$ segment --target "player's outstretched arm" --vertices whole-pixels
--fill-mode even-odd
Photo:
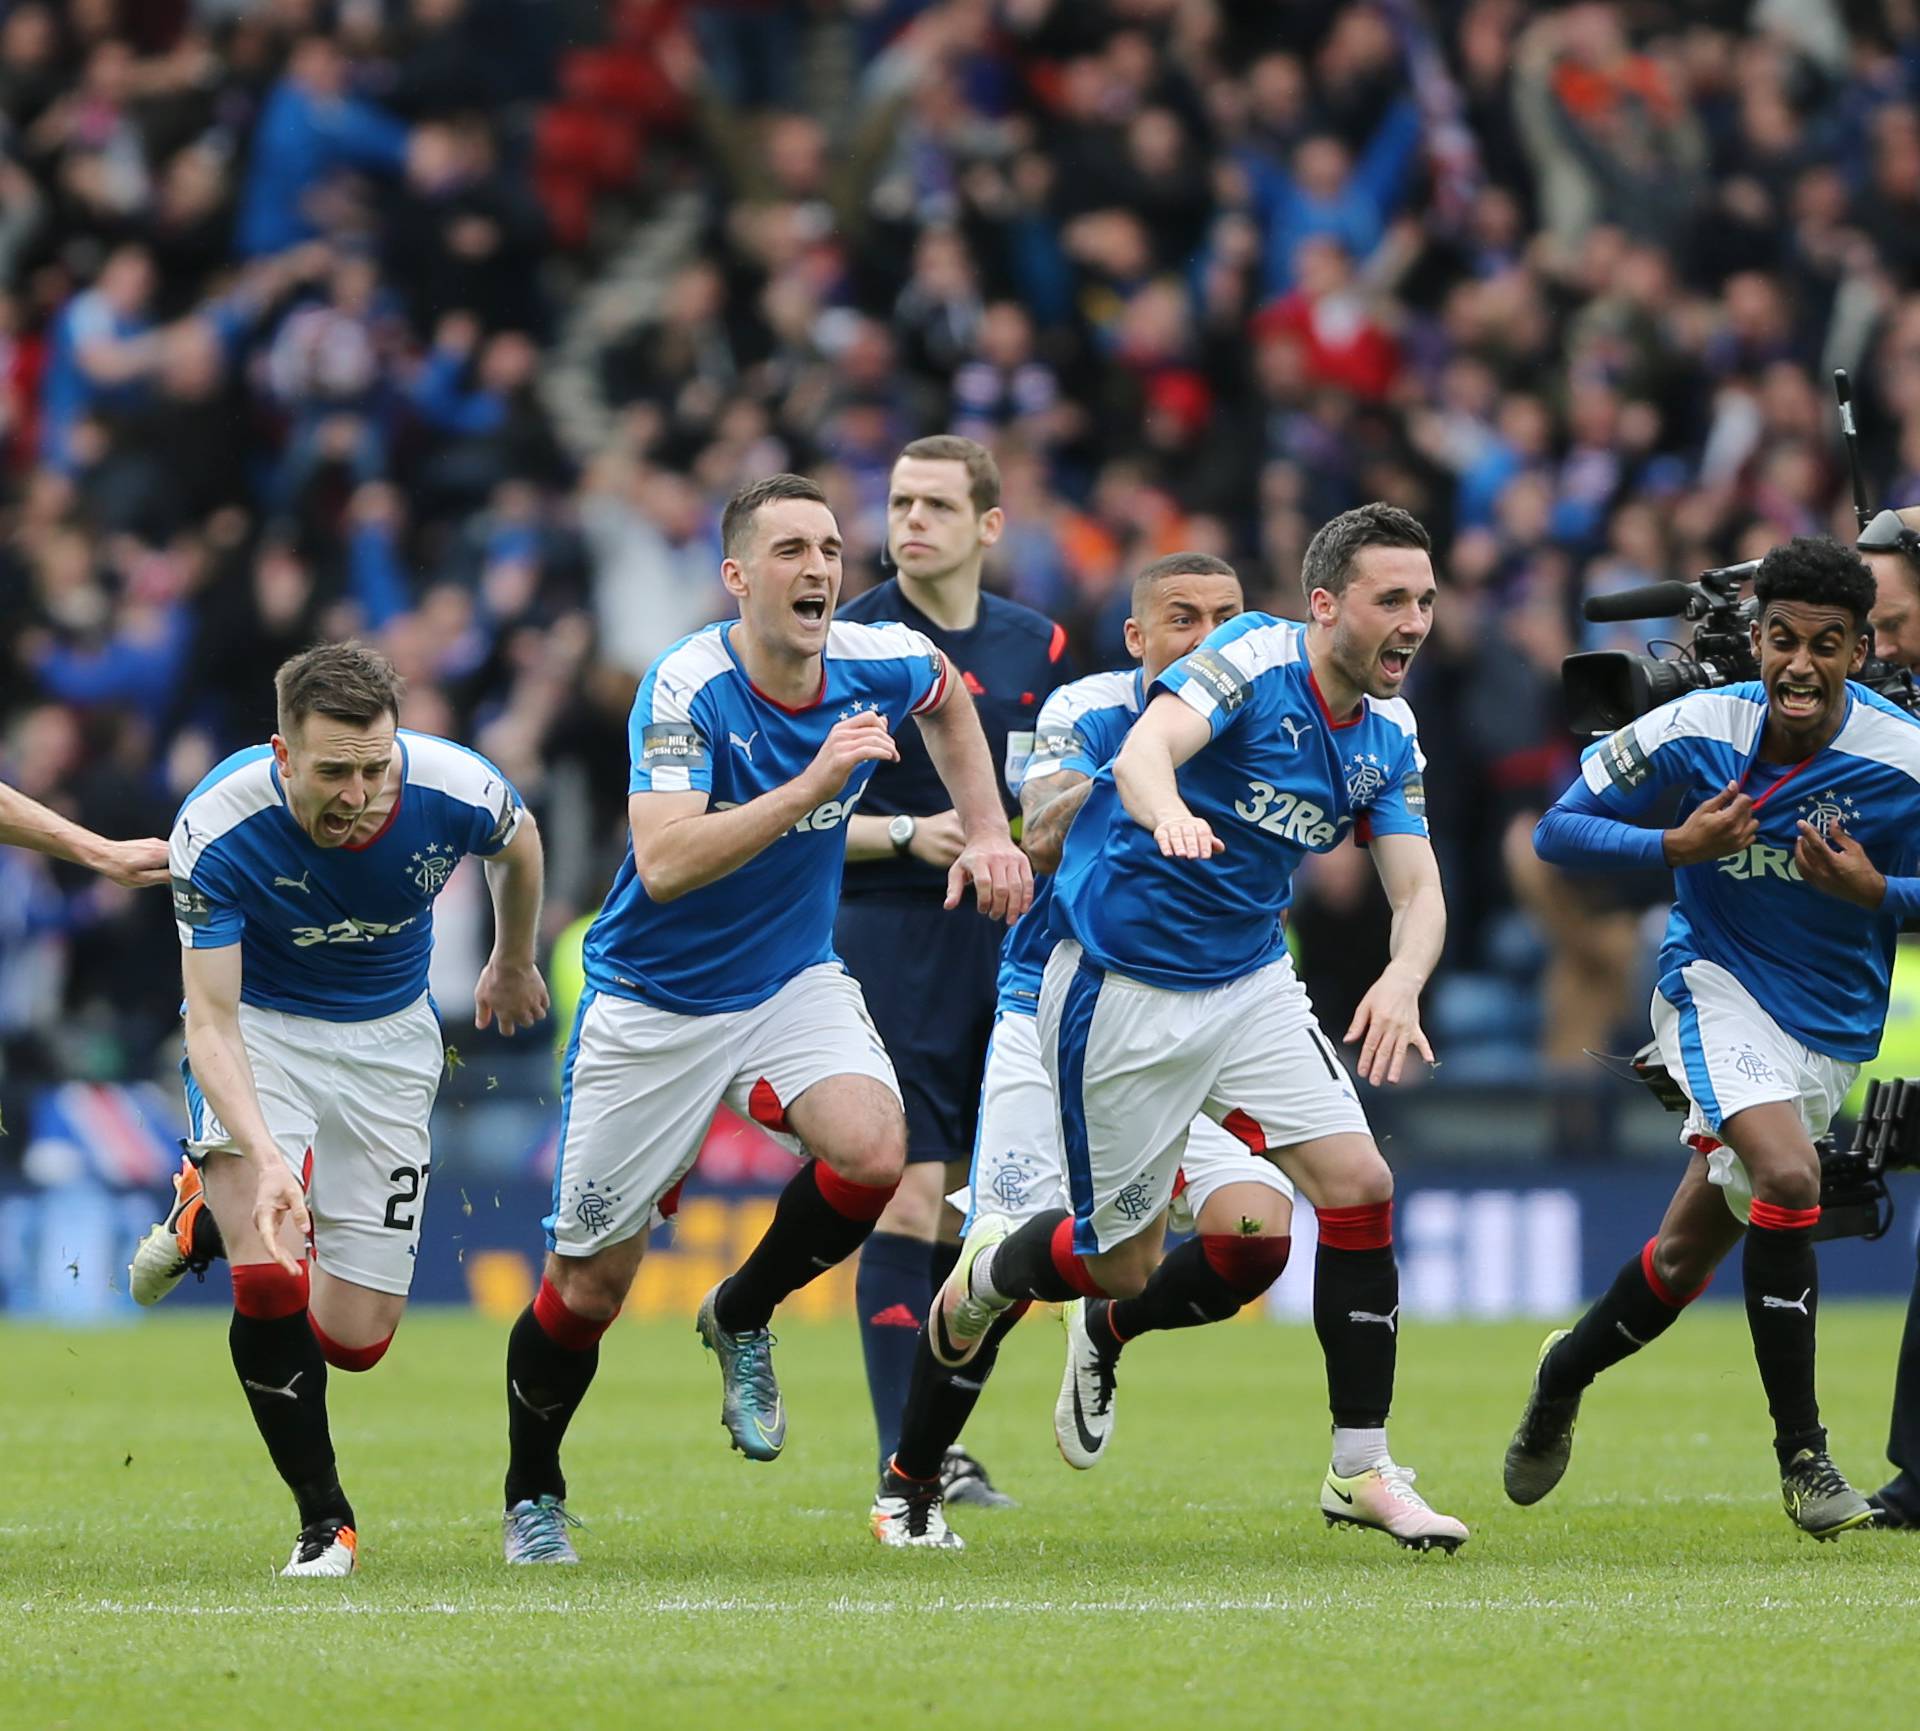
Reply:
[[[156,886],[167,882],[167,842],[156,837],[121,841],[107,839],[66,819],[13,788],[0,783],[0,844],[19,846],[80,865],[129,888]]]
[[[755,857],[823,803],[838,796],[859,763],[898,760],[898,749],[883,715],[870,711],[834,724],[811,764],[799,776],[739,806],[710,812],[706,792],[632,793],[629,808],[636,871],[650,899],[663,904],[720,879]]]
[[[1345,1037],[1346,1043],[1360,1042],[1358,1072],[1374,1085],[1401,1080],[1405,1053],[1412,1046],[1432,1065],[1435,1057],[1419,1021],[1419,996],[1441,957],[1446,929],[1446,912],[1440,871],[1430,840],[1418,834],[1377,835],[1369,847],[1392,910],[1389,963],[1358,1006]]]
[[[1204,861],[1226,851],[1225,842],[1213,833],[1209,824],[1189,811],[1179,792],[1176,771],[1211,740],[1211,724],[1178,696],[1164,691],[1155,697],[1129,734],[1113,764],[1117,789],[1130,817],[1154,834],[1163,856]]]
[[[495,916],[494,948],[476,986],[475,1027],[484,1029],[492,1019],[506,1036],[537,1023],[546,1013],[551,999],[536,964],[535,949],[544,884],[544,856],[540,836],[531,813],[525,813],[508,845],[484,863]]]
[[[182,950],[187,1053],[193,1076],[207,1102],[254,1173],[257,1185],[252,1224],[262,1244],[256,1248],[228,1239],[228,1253],[235,1263],[252,1259],[251,1250],[262,1247],[289,1273],[298,1274],[300,1265],[286,1242],[304,1243],[310,1224],[302,1190],[276,1147],[261,1112],[239,1022],[242,964],[239,944],[200,949]]]
[[[1025,854],[1014,844],[1002,804],[994,764],[973,702],[962,681],[949,676],[939,705],[917,717],[934,768],[949,793],[967,842],[949,870],[946,908],[957,906],[967,884],[972,883],[980,911],[995,919],[1016,920],[1030,906],[1033,892],[1032,869]]]
[[[1058,869],[1067,831],[1091,791],[1092,779],[1076,770],[1064,770],[1025,782],[1021,788],[1022,822],[1021,844],[1036,873],[1050,873]]]

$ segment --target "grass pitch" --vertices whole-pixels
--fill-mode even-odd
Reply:
[[[1403,1554],[1382,1537],[1325,1530],[1315,1504],[1325,1453],[1324,1387],[1311,1331],[1250,1323],[1145,1341],[1127,1357],[1114,1453],[1095,1474],[1069,1473],[1050,1441],[1059,1331],[1037,1317],[1011,1339],[970,1439],[1022,1508],[956,1512],[964,1555],[883,1553],[865,1534],[872,1441],[852,1325],[789,1327],[777,1351],[793,1427],[785,1458],[765,1467],[732,1456],[717,1425],[717,1376],[686,1323],[618,1326],[567,1453],[583,1568],[507,1572],[498,1553],[503,1328],[474,1314],[416,1314],[371,1376],[333,1376],[334,1431],[362,1532],[362,1573],[348,1582],[276,1580],[294,1525],[230,1378],[222,1318],[168,1314],[107,1334],[0,1329],[0,1727],[411,1726],[968,1727],[1395,1727],[1911,1727],[1920,1672],[1920,1535],[1866,1533],[1815,1546],[1784,1520],[1741,1310],[1706,1305],[1590,1397],[1568,1482],[1533,1511],[1505,1504],[1498,1473],[1542,1330],[1532,1326],[1412,1326],[1403,1342],[1394,1441],[1435,1501],[1475,1529],[1458,1558]],[[1823,1394],[1838,1460],[1864,1489],[1877,1484],[1899,1318],[1893,1307],[1832,1306],[1821,1314]]]

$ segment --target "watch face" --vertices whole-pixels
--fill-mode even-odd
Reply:
[[[897,847],[905,847],[912,838],[915,826],[913,818],[908,815],[902,814],[894,817],[889,824],[888,833],[890,841]]]

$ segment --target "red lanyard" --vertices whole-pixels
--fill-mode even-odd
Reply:
[[[1782,786],[1806,768],[1820,754],[1817,752],[1788,769],[1768,786],[1752,803],[1756,811]],[[1751,767],[1747,773],[1751,775]]]

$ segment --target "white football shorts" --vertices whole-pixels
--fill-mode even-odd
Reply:
[[[238,1017],[260,1107],[276,1146],[292,1172],[306,1186],[316,1265],[335,1277],[384,1294],[406,1295],[412,1283],[430,1173],[430,1118],[443,1071],[444,1048],[437,1015],[426,994],[388,1017],[345,1024],[241,1004]],[[233,1150],[235,1145],[182,1059],[190,1126],[187,1151],[198,1165],[208,1153]]]
[[[673,1192],[694,1163],[719,1104],[751,1118],[798,1155],[802,1146],[786,1125],[785,1109],[815,1083],[840,1074],[873,1077],[899,1098],[896,1075],[856,983],[836,961],[807,968],[763,1002],[746,1010],[692,1016],[590,989],[581,1000],[563,1069],[561,1124],[555,1166],[552,1211],[545,1221],[549,1247],[562,1256],[584,1257],[658,1223],[674,1206]]]
[[[994,1213],[1019,1221],[1047,1211],[1072,1208],[1060,1146],[1058,1110],[1042,1058],[1037,1016],[1002,1010],[997,1014],[984,1068],[977,1132],[968,1185],[948,1197],[970,1225],[979,1214]],[[1292,1201],[1295,1187],[1285,1174],[1203,1113],[1193,1119],[1171,1209],[1175,1230],[1191,1231],[1209,1196],[1228,1183],[1259,1183]]]
[[[1043,978],[1038,1019],[1042,1058],[1057,1099],[1077,1251],[1083,1255],[1106,1251],[1142,1232],[1168,1206],[1188,1147],[1191,1122],[1203,1112],[1253,1152],[1279,1151],[1337,1133],[1370,1133],[1352,1078],[1313,1018],[1311,1003],[1287,955],[1225,985],[1192,991],[1167,990],[1085,964],[1077,942],[1056,944]]]
[[[1692,1103],[1681,1130],[1681,1140],[1707,1154],[1709,1181],[1723,1189],[1728,1206],[1741,1221],[1747,1220],[1753,1195],[1748,1174],[1737,1154],[1720,1140],[1721,1125],[1748,1107],[1774,1102],[1793,1104],[1810,1138],[1823,1135],[1857,1077],[1859,1066],[1810,1049],[1780,1027],[1729,970],[1711,961],[1692,961],[1667,974],[1658,983],[1651,1002],[1651,1023],[1664,1066]]]

